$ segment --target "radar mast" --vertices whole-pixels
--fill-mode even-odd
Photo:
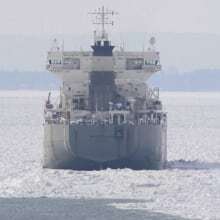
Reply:
[[[105,29],[105,25],[114,25],[113,19],[109,19],[109,16],[113,17],[113,16],[118,14],[118,13],[107,9],[106,10],[104,6],[100,7],[102,8],[99,8],[93,12],[88,13],[94,16],[93,24],[100,25],[101,25],[101,30],[100,39],[103,40],[108,40],[108,37]],[[95,33],[95,39],[96,37],[96,31]],[[95,40],[96,42],[96,39]]]

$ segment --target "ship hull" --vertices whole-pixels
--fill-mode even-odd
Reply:
[[[109,168],[121,168],[144,169],[163,169],[166,164],[167,155],[166,148],[166,126],[153,124],[151,125],[106,125],[85,125],[55,124],[51,123],[44,126],[44,153],[43,168],[65,169],[86,170],[93,170]]]

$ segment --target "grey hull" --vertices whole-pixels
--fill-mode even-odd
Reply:
[[[44,130],[44,158],[43,165],[45,168],[64,169],[89,170],[107,168],[124,168],[126,167],[134,169],[161,169],[165,167],[167,154],[166,151],[166,126],[160,125],[127,125],[85,125],[75,124],[71,125],[67,124],[45,124]]]

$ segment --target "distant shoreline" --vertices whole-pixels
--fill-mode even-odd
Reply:
[[[149,79],[148,84],[151,87],[159,87],[161,92],[167,91],[168,92],[220,92],[220,69],[203,69],[201,70],[197,70],[190,72],[184,73],[180,73],[177,71],[173,72],[170,70],[165,70],[154,75]],[[38,90],[42,91],[55,90],[59,90],[60,86],[63,83],[59,79],[52,74],[46,71],[23,71],[25,72],[16,71],[12,72],[8,71],[0,71],[0,90]]]

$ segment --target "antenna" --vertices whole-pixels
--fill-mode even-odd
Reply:
[[[114,24],[113,19],[109,20],[109,16],[110,16],[114,17],[113,16],[118,14],[118,13],[104,8],[104,6],[100,7],[102,8],[98,8],[98,10],[93,11],[95,12],[90,12],[89,14],[93,15],[95,18],[93,22],[93,24],[101,25],[101,39],[103,39],[107,38],[106,35],[105,29],[105,25],[111,25],[113,26]]]
[[[51,51],[59,51],[60,49],[58,41],[56,38],[54,38],[52,44]]]
[[[62,46],[61,44],[62,51],[63,53],[64,49],[64,40],[62,40]]]

